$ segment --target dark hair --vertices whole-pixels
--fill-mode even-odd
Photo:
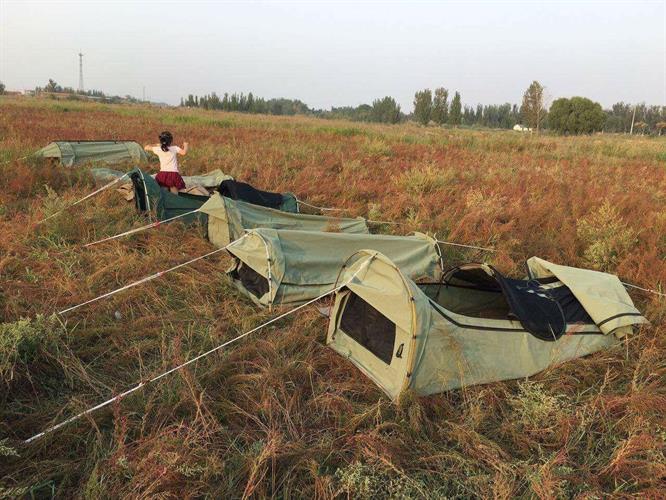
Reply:
[[[159,136],[162,151],[168,151],[168,147],[172,144],[173,140],[173,138],[172,134],[168,131],[163,131]]]

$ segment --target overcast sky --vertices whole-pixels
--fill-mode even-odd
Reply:
[[[78,87],[78,50],[84,53],[84,87],[100,89],[108,93],[141,97],[144,87],[150,99],[174,104],[187,93],[253,92],[256,96],[299,98],[314,108],[360,104],[387,95],[394,96],[406,111],[411,110],[415,90],[440,86],[460,91],[465,104],[519,102],[523,91],[534,78],[546,86],[550,98],[582,94],[606,105],[621,101],[666,105],[666,0],[640,1],[530,2],[526,1],[406,2],[205,2],[58,1],[0,0],[0,79],[11,89],[34,88],[52,78],[64,86]]]

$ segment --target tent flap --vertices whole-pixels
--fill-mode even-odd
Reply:
[[[538,257],[533,257],[527,260],[528,270],[532,278],[538,278],[555,277],[568,287],[602,332],[608,334],[620,329],[619,332],[624,332],[626,327],[648,322],[634,305],[628,293],[617,276],[601,272],[554,264]]]

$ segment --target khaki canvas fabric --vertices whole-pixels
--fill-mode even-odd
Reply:
[[[437,280],[441,275],[441,257],[436,241],[426,235],[400,236],[297,231],[259,228],[251,231],[228,247],[228,251],[239,260],[234,270],[241,264],[248,266],[260,275],[269,280],[270,290],[261,297],[255,297],[247,291],[240,280],[235,280],[236,285],[261,305],[268,306],[275,304],[295,304],[305,302],[333,289],[341,267],[350,256],[364,248],[372,248],[389,255],[405,274],[415,280],[426,279]]]
[[[201,208],[202,212],[208,215],[208,239],[218,247],[223,247],[242,236],[246,230],[258,228],[289,229],[308,231],[320,231],[354,233],[369,233],[366,221],[362,218],[339,218],[286,212],[227,198],[215,193]]]
[[[62,165],[67,167],[88,163],[120,164],[130,162],[145,162],[147,158],[144,150],[138,143],[131,141],[57,141],[49,144],[35,153],[36,156],[59,159]]]
[[[530,376],[551,366],[607,348],[619,342],[617,335],[604,333],[594,324],[568,324],[566,334],[554,342],[542,341],[525,331],[518,321],[475,318],[454,313],[431,301],[415,283],[403,274],[395,264],[385,256],[375,251],[362,251],[345,267],[337,283],[347,285],[336,294],[330,317],[327,338],[328,345],[355,365],[395,401],[404,390],[412,390],[421,395],[427,395],[467,386]],[[396,335],[393,356],[388,364],[382,361],[341,329],[340,322],[351,292],[356,294],[395,324]],[[626,328],[646,322],[642,316],[632,316]],[[591,283],[587,293],[602,294]],[[600,298],[594,305],[601,310],[603,306]],[[613,299],[609,299],[608,307],[613,308]]]

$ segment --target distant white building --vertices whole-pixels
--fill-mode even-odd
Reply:
[[[532,128],[526,127],[520,124],[516,124],[513,128],[514,131],[523,132],[532,132]]]

